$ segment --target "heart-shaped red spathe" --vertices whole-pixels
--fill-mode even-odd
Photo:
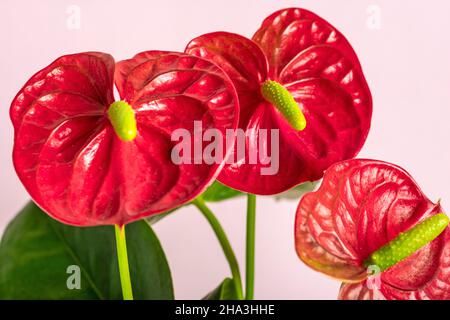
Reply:
[[[276,194],[303,182],[316,180],[322,177],[323,171],[336,162],[354,157],[360,150],[368,134],[372,111],[371,95],[357,58],[351,46],[342,34],[320,17],[306,10],[293,8],[276,12],[267,18],[251,40],[236,34],[221,32],[206,34],[191,41],[186,48],[186,52],[215,62],[229,75],[237,90],[240,103],[239,127],[245,131],[246,139],[245,161],[236,157],[236,147],[232,155],[234,163],[227,164],[219,176],[220,182],[239,190],[256,194]],[[262,83],[268,79],[279,82],[292,94],[306,118],[307,124],[305,131],[297,131],[292,128],[277,109],[263,98],[260,91]],[[249,157],[251,147],[259,138],[259,129],[279,129],[279,142],[279,171],[275,174],[267,175],[261,174],[261,169],[271,165],[260,162],[250,164]],[[271,154],[271,136],[267,133],[267,140],[256,147],[257,154]]]
[[[353,159],[341,162],[330,167],[325,173],[322,184],[318,190],[305,195],[298,206],[295,227],[295,235],[296,249],[299,256],[307,265],[316,270],[344,281],[339,298],[344,299],[450,299],[450,232],[448,227],[441,235],[414,254],[378,275],[380,284],[368,283],[368,275],[363,262],[372,253],[395,238],[402,232],[410,229],[428,217],[443,211],[439,204],[434,204],[424,195],[410,175],[399,167],[382,161]]]
[[[140,53],[131,59],[115,63],[111,56],[104,53],[90,52],[63,56],[33,76],[18,93],[11,105],[10,113],[15,131],[15,139],[13,155],[15,168],[22,182],[36,203],[53,217],[64,223],[81,226],[116,224],[122,225],[138,219],[172,209],[192,199],[203,191],[217,176],[223,163],[205,164],[174,163],[171,158],[172,148],[180,141],[172,141],[171,134],[178,129],[184,129],[193,134],[195,120],[200,122],[203,131],[212,128],[219,129],[225,142],[225,130],[236,128],[238,120],[238,99],[231,81],[217,66],[203,59],[183,53],[151,51]],[[107,115],[108,106],[114,101],[113,92],[114,80],[121,98],[133,107],[137,124],[137,137],[132,141],[123,141],[117,136]]]

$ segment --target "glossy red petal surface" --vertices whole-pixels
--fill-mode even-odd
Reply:
[[[362,160],[356,159],[341,162],[330,167],[325,173],[322,184],[318,190],[304,196],[298,205],[295,227],[295,236],[297,253],[302,260],[311,267],[330,276],[352,282],[366,279],[367,275],[363,262],[371,253],[430,216],[443,211],[439,204],[434,204],[424,195],[410,175],[402,169],[389,163],[373,160]],[[382,273],[380,290],[370,290],[364,281],[359,284],[344,285],[341,291],[341,298],[363,298],[384,297],[388,299],[399,299],[406,296],[419,298],[446,299],[450,298],[450,232],[448,228],[443,234],[411,256]]]
[[[444,234],[430,244],[402,262],[381,274],[378,287],[368,284],[368,280],[353,284],[343,283],[340,290],[338,298],[342,300],[450,300],[450,232],[448,227]]]
[[[111,56],[99,53],[81,53],[60,58],[31,78],[16,97],[11,106],[11,116],[15,129],[14,162],[18,175],[34,200],[53,217],[65,223],[83,226],[126,223],[179,206],[201,193],[216,178],[222,163],[176,164],[171,159],[172,148],[178,141],[171,141],[171,134],[177,129],[185,129],[192,133],[195,120],[201,122],[203,132],[211,127],[222,131],[225,140],[225,129],[235,129],[238,119],[238,105],[236,92],[228,78],[222,71],[210,62],[185,54],[166,52],[146,52],[115,65]],[[138,133],[134,141],[124,142],[118,138],[105,112],[113,100],[112,92],[114,77],[122,99],[130,103],[135,111]],[[225,154],[227,146],[223,141]]]
[[[288,130],[289,125],[284,118],[279,115],[269,103],[262,102],[257,109],[252,115],[245,129],[243,129],[242,134],[245,138],[245,146],[238,147],[236,142],[233,152],[229,157],[238,161],[231,164],[226,164],[219,176],[219,181],[236,189],[249,191],[249,192],[268,195],[281,192],[298,184],[299,178],[303,176],[309,169],[305,166],[306,161],[301,154],[296,153],[292,148],[290,137],[285,135]],[[275,143],[278,147],[280,160],[276,162],[273,149]],[[263,160],[272,155],[272,163],[268,163]],[[272,137],[274,130],[278,130],[277,134],[278,138]],[[240,150],[244,150],[243,157],[240,154]]]
[[[260,89],[261,83],[267,79],[268,67],[267,60],[260,48],[252,41],[240,35],[226,32],[215,32],[206,34],[192,40],[186,47],[186,52],[206,59],[212,61],[223,69],[231,79],[238,93],[240,104],[240,128],[245,128],[252,115],[256,110],[263,98],[260,93]]]
[[[88,53],[69,55],[59,58],[47,67],[35,74],[17,94],[11,105],[10,114],[15,130],[15,140],[13,154],[14,164],[19,177],[31,195],[39,205],[49,211],[44,199],[39,190],[39,186],[36,180],[36,171],[40,161],[39,155],[50,134],[63,123],[75,117],[93,119],[102,115],[105,111],[106,106],[113,101],[113,84],[114,60],[109,54],[90,52]],[[70,139],[72,127],[61,133],[59,139]],[[73,148],[68,149],[69,154]],[[62,179],[59,175],[57,178]]]
[[[252,39],[259,45],[267,57],[271,69],[270,76],[275,77],[281,73],[284,67],[299,54],[304,50],[317,45],[325,45],[333,47],[339,51],[351,61],[360,70],[360,66],[357,57],[348,41],[338,30],[322,18],[307,10],[299,8],[290,8],[280,10],[272,14],[264,20],[261,26],[254,35]]]
[[[334,163],[354,157],[362,147],[368,134],[372,112],[372,102],[371,95],[355,53],[343,36],[329,24],[314,14],[302,9],[287,9],[275,13],[266,19],[254,38],[261,48],[252,41],[236,34],[219,32],[203,35],[191,41],[187,47],[186,52],[214,61],[226,71],[237,88],[240,102],[240,121],[239,126],[245,133],[247,143],[245,147],[245,161],[241,158],[234,158],[234,163],[226,165],[218,178],[221,182],[236,189],[256,194],[277,194],[303,182],[316,180],[322,177],[324,170]],[[294,131],[273,105],[264,101],[260,91],[261,84],[268,78],[276,80],[291,92],[308,121],[304,131]],[[248,162],[252,152],[263,155],[274,144],[268,133],[265,143],[257,143],[261,135],[256,131],[261,128],[266,130],[279,129],[279,169],[277,173],[269,175],[261,173],[261,168],[267,167],[258,157],[256,162]],[[236,146],[233,154],[239,154]]]

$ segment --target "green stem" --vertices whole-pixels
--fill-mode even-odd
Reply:
[[[220,223],[213,213],[208,207],[205,202],[200,196],[191,202],[195,205],[208,221],[216,235],[231,269],[232,277],[235,285],[236,291],[237,296],[239,300],[243,300],[243,295],[241,277],[238,263],[235,255],[227,236]]]
[[[254,296],[254,280],[255,258],[255,233],[256,211],[256,196],[253,194],[248,194],[247,203],[247,237],[246,242],[247,246],[246,251],[246,300],[253,300]]]
[[[130,277],[129,265],[128,260],[126,240],[125,229],[125,225],[121,227],[115,224],[115,231],[118,261],[120,277],[122,289],[123,299],[126,300],[133,300],[133,295]]]

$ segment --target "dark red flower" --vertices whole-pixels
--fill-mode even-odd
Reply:
[[[65,223],[82,226],[113,224],[123,224],[176,207],[192,199],[203,191],[215,178],[222,164],[174,164],[171,159],[171,150],[176,142],[171,141],[171,132],[182,127],[192,133],[195,120],[201,121],[203,130],[215,127],[225,135],[225,129],[233,129],[237,126],[238,106],[236,92],[228,78],[218,67],[203,59],[182,53],[150,51],[138,54],[133,58],[116,64],[111,56],[105,53],[91,52],[63,56],[33,76],[18,93],[11,105],[10,114],[15,129],[14,164],[20,179],[36,203],[53,217]],[[130,141],[121,140],[110,122],[108,110],[114,101],[113,90],[115,80],[120,97],[134,113],[136,136],[130,135]]]
[[[330,167],[325,173],[322,184],[318,190],[304,195],[298,207],[295,226],[296,249],[300,259],[313,269],[344,281],[339,295],[339,299],[450,299],[450,231],[448,227],[440,235],[405,259],[400,261],[378,275],[379,283],[368,277],[365,262],[371,254],[395,239],[402,233],[415,227],[426,219],[443,211],[440,205],[432,203],[422,192],[409,174],[397,166],[381,161],[356,159],[341,162]]]
[[[214,61],[229,75],[237,90],[240,103],[239,127],[245,131],[246,139],[245,159],[236,155],[237,145],[232,158],[234,163],[227,164],[219,177],[220,182],[239,190],[256,194],[275,194],[286,190],[305,181],[319,179],[326,168],[335,162],[354,157],[358,153],[366,138],[369,130],[372,110],[371,96],[358,59],[351,46],[342,34],[327,22],[313,13],[303,9],[292,8],[276,12],[267,18],[253,37],[253,41],[236,34],[221,32],[206,34],[190,41],[185,52]],[[299,131],[292,126],[280,110],[279,106],[275,106],[262,96],[261,87],[270,79],[282,85],[292,96],[305,116],[307,124],[305,130]],[[276,174],[261,174],[261,169],[271,166],[260,159],[254,164],[250,159],[250,153],[269,154],[273,144],[270,134],[257,145],[261,133],[260,129],[279,129],[279,142],[274,142],[279,148],[280,167]]]

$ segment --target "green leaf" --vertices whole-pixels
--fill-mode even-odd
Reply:
[[[158,214],[153,215],[145,219],[150,225],[152,225],[158,222],[170,214],[177,210],[181,208],[183,206],[181,206],[174,209]]]
[[[226,186],[222,184],[215,180],[212,185],[206,189],[204,193],[200,196],[207,202],[218,202],[232,198],[244,195],[246,194],[236,190],[235,190]],[[146,220],[152,225],[158,222],[175,211],[176,211],[191,203],[188,203],[166,212],[148,217]]]
[[[222,184],[216,180],[213,183],[202,195],[202,197],[205,201],[210,202],[217,202],[229,199],[240,196],[245,195],[244,193],[228,187]]]
[[[316,187],[320,181],[318,180],[319,181],[307,182],[303,183],[293,188],[282,193],[278,194],[274,196],[277,201],[284,200],[290,200],[299,201],[303,196],[305,194],[309,192],[314,191]]]
[[[91,227],[75,227],[62,224],[46,215],[31,201],[15,218],[9,225],[3,236],[0,246],[0,299],[122,299],[113,226]],[[135,299],[173,299],[173,290],[170,272],[167,261],[158,239],[147,222],[139,221],[126,226],[127,241],[131,278]],[[68,289],[67,284],[75,284],[76,271],[69,266],[79,266],[81,289]]]
[[[220,285],[203,298],[203,300],[238,300],[237,294],[236,293],[236,289],[233,280],[230,278],[225,278]]]

